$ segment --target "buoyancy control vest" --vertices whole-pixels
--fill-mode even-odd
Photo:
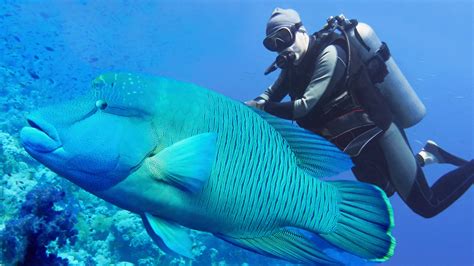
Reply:
[[[291,88],[290,97],[296,99],[301,97],[309,83],[314,69],[314,63],[321,52],[328,46],[333,44],[338,45],[346,51],[347,57],[345,77],[336,86],[336,90],[330,95],[324,95],[320,100],[320,105],[312,110],[308,115],[297,121],[299,125],[324,136],[329,139],[351,156],[357,156],[368,142],[389,127],[393,120],[401,127],[409,127],[420,121],[425,113],[425,108],[395,63],[386,44],[381,42],[369,26],[354,20],[348,20],[341,15],[336,17],[330,17],[326,26],[321,30],[311,35],[310,45],[308,51],[300,65],[287,70],[287,79]]]
[[[378,90],[377,91],[383,98],[393,115],[393,118],[396,124],[403,128],[411,127],[421,121],[425,115],[426,111],[425,107],[401,71],[391,55],[387,45],[379,39],[373,29],[368,25],[364,23],[360,23],[356,20],[348,20],[343,15],[335,17],[330,17],[327,24],[323,30],[333,31],[337,29],[342,32],[346,39],[349,53],[349,65],[352,63],[354,66],[348,66],[349,71],[348,75],[349,79],[359,72],[363,67],[366,71],[365,72]]]
[[[383,119],[378,119],[381,113],[390,113],[389,111],[381,112],[386,106],[380,98],[373,96],[376,89],[371,89],[372,83],[366,79],[354,77],[368,77],[362,69],[356,54],[352,51],[352,59],[343,59],[346,66],[341,77],[331,89],[326,91],[319,100],[317,105],[305,116],[296,120],[300,126],[323,136],[334,143],[342,150],[352,156],[357,156],[366,144],[383,130],[379,128],[387,128],[391,121],[391,117],[385,115]],[[332,45],[344,50],[348,56],[350,47],[343,35],[334,31],[322,30],[311,35],[308,50],[301,63],[284,70],[285,86],[291,88],[289,95],[292,100],[302,98],[315,70],[317,59],[325,48]],[[376,110],[375,119],[371,119],[367,109]],[[367,101],[372,104],[371,108],[365,108],[360,105]],[[389,123],[379,123],[390,119]],[[350,60],[353,64],[347,64]],[[364,98],[360,102],[358,98]]]

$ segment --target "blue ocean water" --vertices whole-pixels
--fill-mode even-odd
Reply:
[[[112,70],[149,73],[198,84],[241,101],[250,99],[261,93],[277,77],[276,73],[264,77],[263,72],[276,56],[265,49],[262,44],[267,19],[275,7],[294,8],[299,12],[308,31],[317,31],[329,16],[343,13],[348,17],[370,24],[381,39],[388,43],[395,59],[428,109],[428,114],[422,122],[407,131],[413,150],[418,151],[428,138],[434,140],[448,150],[466,159],[474,159],[473,34],[473,3],[469,1],[110,1],[2,1],[0,3],[0,84],[2,163],[1,171],[2,201],[0,229],[15,215],[33,186],[46,180],[52,185],[64,186],[68,195],[74,195],[78,209],[70,212],[77,216],[78,232],[76,243],[69,243],[59,251],[73,263],[86,262],[90,265],[129,262],[139,265],[156,264],[154,254],[168,264],[179,264],[184,262],[167,258],[148,242],[146,235],[139,239],[133,237],[134,232],[140,232],[135,219],[122,212],[111,211],[111,206],[102,202],[99,208],[89,202],[93,198],[43,169],[23,152],[17,142],[19,129],[25,124],[24,115],[40,106],[68,99],[88,89],[91,80],[101,73]],[[391,199],[394,209],[396,225],[393,232],[398,244],[393,257],[383,265],[474,265],[473,192],[469,191],[449,209],[432,219],[424,219],[415,214],[395,195]],[[203,247],[201,264],[207,265],[224,261],[228,264],[271,265],[284,262],[267,259],[205,236],[198,236],[196,241]],[[425,169],[430,184],[451,168],[436,165]],[[128,224],[118,225],[106,218],[112,212],[115,218],[127,219]],[[192,104],[192,99],[183,99],[181,104]],[[136,251],[148,247],[148,251]]]

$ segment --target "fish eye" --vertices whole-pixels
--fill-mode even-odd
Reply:
[[[107,105],[107,103],[103,100],[100,100],[96,101],[96,107],[102,110],[106,109]]]

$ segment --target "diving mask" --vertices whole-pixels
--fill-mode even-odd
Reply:
[[[295,37],[298,30],[303,24],[299,22],[289,27],[283,27],[271,34],[264,39],[263,44],[267,50],[276,52],[280,52],[289,47],[295,42]]]

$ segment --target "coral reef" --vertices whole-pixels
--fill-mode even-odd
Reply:
[[[0,234],[0,239],[3,247],[2,251],[5,262],[9,264],[40,265],[68,265],[67,260],[57,256],[54,252],[54,249],[60,248],[69,243],[73,245],[76,239],[77,231],[74,227],[77,211],[74,207],[74,203],[71,198],[67,198],[65,192],[59,188],[49,184],[41,184],[36,186],[26,195],[26,199],[16,217],[9,220],[6,224],[5,228]]]
[[[40,177],[47,172],[51,173],[32,159],[20,146],[16,138],[0,130],[0,194],[2,206],[0,209],[0,229],[4,227],[4,222],[20,209],[21,205],[25,198],[27,192],[37,184],[36,177]],[[32,168],[37,165],[36,169]]]

